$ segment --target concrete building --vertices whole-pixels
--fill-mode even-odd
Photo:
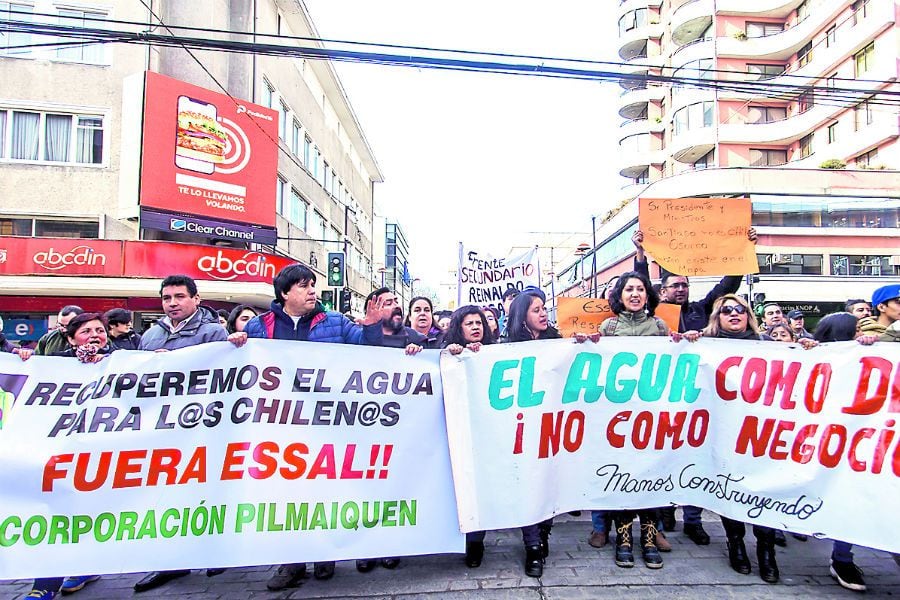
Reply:
[[[898,90],[898,4],[893,0],[767,0],[751,3],[734,0],[621,0],[618,4],[619,56],[634,79],[623,80],[618,108],[620,147],[616,169],[626,182],[619,203],[598,221],[598,246],[560,273],[560,286],[566,295],[587,295],[591,285],[592,264],[596,258],[598,287],[631,268],[634,249],[630,239],[637,226],[637,198],[720,197],[751,197],[753,207],[752,221],[760,235],[757,251],[760,274],[751,294],[805,310],[814,317],[839,308],[848,297],[866,296],[888,278],[900,276],[900,194],[897,187],[900,182],[900,119],[895,105],[877,92]],[[714,280],[698,278],[693,286],[696,296]],[[652,76],[676,77],[674,82],[660,82]]]
[[[155,243],[150,254],[180,253],[184,242],[210,250],[212,260],[264,264],[254,278],[243,272],[211,277],[200,283],[201,294],[216,307],[245,302],[266,306],[272,294],[269,275],[273,266],[292,260],[307,264],[320,274],[320,288],[324,288],[326,253],[346,250],[347,285],[353,292],[353,307],[358,313],[372,284],[374,185],[382,180],[382,173],[332,65],[328,62],[253,54],[194,50],[190,54],[182,47],[123,44],[81,44],[20,30],[5,33],[0,29],[0,254],[11,259],[24,237],[81,240],[89,255],[99,256],[90,245],[93,240],[124,240],[126,272],[88,276],[68,268],[49,270],[37,263],[0,276],[0,315],[36,319],[55,314],[61,305],[73,302],[98,311],[117,305],[148,313],[159,311],[158,290],[160,273],[127,272],[129,244]],[[165,215],[180,218],[181,231],[149,222],[132,179],[137,139],[131,134],[139,115],[130,109],[127,79],[147,70],[274,110],[277,118],[277,173],[271,173],[275,236],[267,243],[256,243],[225,233],[246,225],[236,218],[222,228],[184,227],[192,213]],[[152,3],[152,13],[139,2],[81,2],[63,5],[52,0],[0,1],[0,20],[179,34],[252,43],[300,45],[300,40],[265,37],[269,35],[305,37],[319,36],[301,0],[162,0]],[[49,246],[50,255],[75,256]],[[54,41],[69,43],[59,46],[41,46]],[[205,28],[191,31],[179,27]]]

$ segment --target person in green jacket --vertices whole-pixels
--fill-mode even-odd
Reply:
[[[83,309],[75,305],[67,305],[62,308],[58,314],[56,326],[54,330],[50,331],[39,339],[34,353],[38,355],[49,356],[65,350],[69,348],[69,343],[66,334],[66,328],[68,324],[74,317],[83,313]]]

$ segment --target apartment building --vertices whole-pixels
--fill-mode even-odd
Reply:
[[[631,268],[633,249],[630,239],[637,226],[637,197],[669,198],[707,196],[752,198],[752,221],[758,232],[759,282],[740,291],[805,310],[814,316],[838,309],[846,298],[865,296],[888,279],[900,277],[900,171],[900,113],[897,109],[899,5],[893,0],[762,0],[750,3],[739,0],[622,0],[618,3],[619,57],[626,67],[617,111],[620,117],[618,164],[614,167],[624,182],[619,204],[598,219],[597,247],[560,273],[560,286],[566,295],[588,295],[595,258],[599,286]],[[711,285],[711,279],[697,278],[695,295]]]
[[[205,301],[217,308],[244,302],[265,306],[271,297],[271,275],[284,265],[298,260],[316,270],[324,287],[327,252],[346,251],[347,281],[357,312],[372,285],[373,201],[375,183],[382,181],[382,173],[331,63],[297,57],[187,49],[178,46],[101,43],[28,29],[27,24],[180,35],[238,42],[299,46],[318,34],[301,0],[158,0],[152,3],[37,0],[0,1],[0,312],[9,323],[21,320],[39,324],[65,304],[76,303],[91,311],[123,306],[150,316],[159,311],[158,280],[172,271],[196,276]],[[166,148],[148,149],[150,92],[144,83],[156,78],[225,99],[234,113],[230,120],[212,110],[211,117],[229,135],[224,152],[250,156],[249,138],[265,136],[253,150],[253,160],[269,152],[274,161],[254,175],[263,179],[259,190],[211,180],[231,169],[180,156],[175,148],[176,121],[163,123]],[[215,217],[176,197],[165,198],[165,210],[147,200],[148,173],[154,151],[166,154],[152,168],[174,169],[179,182],[200,182],[203,198],[231,198],[236,189],[246,191],[247,212]],[[202,111],[207,104],[184,92],[177,100]],[[10,327],[10,338],[20,338]]]

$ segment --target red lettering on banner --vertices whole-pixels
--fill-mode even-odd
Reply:
[[[725,384],[728,370],[741,364],[742,358],[737,356],[733,356],[725,359],[720,363],[716,370],[716,391],[718,396],[724,400],[735,400],[738,392],[726,389]]]
[[[640,411],[633,419],[630,439],[632,447],[641,450],[648,448],[652,440],[654,450],[675,449],[681,447],[685,441],[692,447],[700,447],[704,442],[708,431],[710,416],[708,410],[700,409],[690,412],[682,411],[671,413],[665,411],[655,414],[650,411]],[[632,411],[620,411],[610,420],[607,427],[607,439],[612,447],[623,448],[626,444],[626,435],[615,430],[618,424],[632,421]],[[686,438],[682,441],[682,433]]]
[[[838,468],[844,458],[853,472],[881,473],[887,454],[892,451],[892,471],[900,478],[900,443],[896,443],[895,419],[888,419],[875,444],[865,443],[875,437],[876,429],[867,426],[851,432],[844,424],[828,424],[821,427],[817,424],[808,424],[799,428],[794,436],[790,452],[786,452],[790,432],[796,430],[796,423],[792,421],[783,421],[771,418],[762,420],[753,415],[745,417],[735,445],[735,453],[744,455],[749,454],[757,459],[767,454],[770,460],[790,460],[798,464],[808,464],[815,458],[820,466],[830,469]],[[872,456],[868,462],[865,456]]]
[[[888,397],[889,390],[891,400],[889,412],[895,413],[900,412],[900,368],[898,368],[893,381],[893,385],[890,384],[891,373],[894,367],[892,361],[879,357],[861,357],[862,368],[853,402],[850,406],[842,408],[842,413],[858,415],[869,415],[878,412],[883,406]],[[872,395],[868,395],[871,384],[871,379],[877,372],[878,378],[875,391]]]
[[[222,481],[244,479],[245,473],[253,479],[260,480],[268,479],[277,475],[286,480],[309,479],[386,479],[394,445],[373,444],[369,448],[369,462],[365,470],[357,463],[358,456],[363,455],[357,444],[348,444],[342,448],[336,448],[334,444],[324,444],[309,463],[307,459],[311,451],[306,443],[294,442],[282,448],[275,441],[264,441],[252,446],[250,442],[234,442],[227,445],[221,473]],[[252,466],[243,467],[248,458],[253,462]]]
[[[538,458],[545,458],[556,455],[559,451],[561,441],[565,450],[570,453],[576,452],[580,447],[583,440],[585,416],[583,412],[577,410],[571,412],[566,415],[564,411],[559,411],[555,413],[546,413],[542,414]]]
[[[104,451],[95,456],[90,453],[66,454],[50,457],[44,468],[42,482],[42,492],[53,492],[55,481],[71,478],[73,487],[76,491],[89,492],[98,490],[109,482],[112,489],[158,485],[161,476],[165,476],[164,485],[180,485],[194,481],[198,483],[206,483],[206,446],[195,447],[179,478],[177,475],[182,452],[175,448],[154,449],[149,452],[145,450]],[[91,466],[96,457],[96,466]]]

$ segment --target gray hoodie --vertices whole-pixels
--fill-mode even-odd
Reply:
[[[172,331],[171,326],[167,318],[161,319],[142,335],[139,347],[140,350],[154,351],[159,349],[174,350],[209,342],[227,340],[227,333],[224,327],[219,323],[217,314],[207,307],[199,306],[197,311],[183,327],[176,332]]]

